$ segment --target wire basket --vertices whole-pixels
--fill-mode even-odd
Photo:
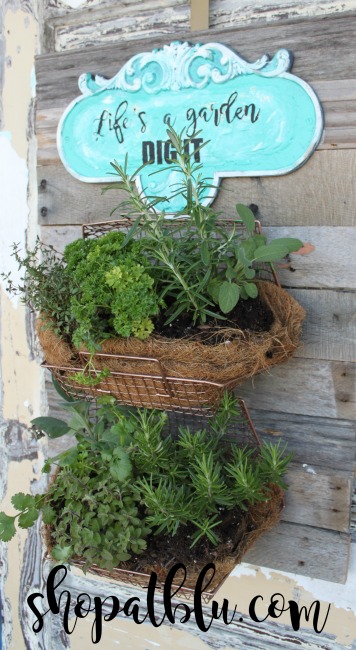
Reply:
[[[258,509],[262,506],[264,510],[257,513],[255,505],[247,511],[241,524],[244,531],[237,549],[231,549],[228,553],[223,543],[218,551],[217,557],[213,559],[216,571],[214,578],[203,590],[201,596],[203,602],[207,604],[220,587],[229,574],[258,537],[277,523],[284,504],[283,491],[275,485],[271,495],[271,501],[258,503]],[[236,398],[236,412],[224,428],[222,442],[230,442],[239,447],[249,447],[255,455],[259,455],[260,442],[243,399]],[[145,563],[141,559],[145,554],[138,556],[132,564],[128,561],[110,571],[94,564],[88,569],[90,573],[126,584],[136,588],[147,589],[152,571],[158,572],[156,566],[149,567],[149,561]],[[175,438],[180,434],[182,427],[189,427],[193,433],[203,429],[212,434],[217,433],[213,418],[217,410],[210,407],[199,413],[185,409],[180,412],[176,410],[166,411],[168,418],[162,434],[168,434]],[[180,586],[178,597],[190,601],[194,599],[194,583],[207,561],[202,558],[201,563],[187,568],[187,585]],[[158,574],[156,589],[159,597],[162,593],[164,586],[164,575],[179,561],[172,556]],[[46,526],[44,531],[46,543],[51,557],[50,527]],[[78,557],[70,561],[81,569],[85,563],[84,559]],[[145,570],[135,569],[135,564],[144,566]],[[95,409],[98,405],[93,401],[93,417],[95,417]],[[177,591],[179,585],[173,585]],[[161,556],[157,558],[158,565]]]
[[[46,332],[38,331],[48,367],[67,393],[86,394],[94,398],[102,394],[110,394],[123,404],[153,408],[199,411],[209,405],[213,407],[219,402],[224,391],[235,387],[244,380],[283,361],[293,354],[299,343],[301,324],[305,311],[280,286],[272,264],[261,264],[258,270],[258,277],[274,281],[260,282],[260,296],[273,313],[275,320],[270,331],[249,334],[237,329],[224,329],[223,338],[216,345],[201,343],[194,336],[190,338],[174,339],[153,335],[143,342],[135,338],[112,337],[102,343],[102,351],[91,355],[87,352],[74,350],[61,341],[46,340]],[[94,239],[114,230],[127,232],[132,226],[132,221],[126,217],[115,221],[83,225],[83,238]],[[164,226],[178,237],[184,232],[186,218],[166,219]],[[243,236],[245,229],[243,223],[230,218],[218,221],[228,229],[240,229]],[[144,227],[138,227],[134,235],[139,238],[144,235]],[[80,387],[75,376],[80,372],[84,381]],[[256,220],[255,225],[256,232],[261,233],[261,224]],[[63,344],[66,349],[62,355]],[[57,348],[61,354],[56,353]]]
[[[165,410],[168,415],[168,432],[174,435],[180,426],[191,426],[209,429],[209,421],[215,415],[225,391],[231,388],[227,385],[204,381],[180,379],[161,375],[136,375],[129,372],[112,372],[96,386],[87,386],[79,385],[72,376],[76,371],[81,372],[82,368],[72,368],[50,365],[45,362],[41,366],[50,371],[52,375],[67,395],[75,399],[85,399],[94,400],[93,410],[95,411],[97,398],[107,395],[114,396],[119,404],[132,407]],[[238,413],[235,417],[228,431],[228,436],[242,446],[260,446],[259,440],[244,399],[236,398]],[[96,375],[97,370],[88,370],[89,375]],[[206,402],[201,398],[206,395]]]

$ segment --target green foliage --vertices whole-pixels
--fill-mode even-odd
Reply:
[[[241,415],[233,394],[226,393],[209,429],[203,429],[197,425],[181,427],[177,437],[167,434],[168,416],[165,412],[119,407],[114,399],[106,396],[100,402],[95,418],[90,416],[90,403],[83,401],[66,401],[63,405],[68,414],[68,422],[46,417],[34,419],[34,424],[50,437],[58,437],[67,433],[75,437],[76,445],[46,462],[44,470],[48,472],[51,464],[58,465],[59,471],[45,494],[33,496],[19,493],[12,498],[12,504],[19,513],[13,517],[0,512],[0,540],[9,541],[16,532],[15,521],[22,528],[31,527],[41,513],[45,523],[51,526],[53,556],[56,560],[66,562],[79,555],[85,559],[85,568],[94,563],[109,569],[145,549],[147,536],[151,530],[156,534],[175,535],[182,526],[193,524],[192,546],[203,538],[216,545],[220,540],[217,529],[225,512],[236,508],[244,510],[251,504],[268,499],[271,483],[284,486],[282,478],[290,459],[280,445],[265,444],[260,451],[236,447],[226,435],[232,422]]]
[[[291,458],[280,446],[264,445],[258,455],[250,449],[237,447],[227,439],[226,435],[231,419],[239,415],[235,398],[227,393],[224,397],[221,407],[212,422],[211,431],[186,427],[180,429],[178,438],[164,435],[165,420],[159,412],[152,411],[148,416],[147,411],[139,411],[136,417],[138,425],[133,435],[134,445],[131,456],[133,464],[141,473],[135,484],[141,494],[141,498],[147,509],[147,521],[156,533],[176,534],[179,527],[192,523],[196,529],[192,536],[192,546],[203,536],[215,544],[220,540],[213,529],[221,522],[222,509],[229,510],[238,507],[246,511],[249,505],[269,498],[269,486],[273,483],[284,486],[282,477]]]
[[[259,286],[254,282],[256,274],[256,263],[265,262],[271,263],[298,249],[303,245],[300,240],[289,238],[277,239],[268,244],[264,236],[255,232],[255,217],[247,206],[237,204],[237,219],[230,233],[219,223],[218,214],[200,202],[207,187],[212,187],[211,181],[202,177],[202,165],[196,162],[193,154],[188,154],[183,131],[178,135],[171,127],[166,131],[177,153],[177,159],[170,162],[170,170],[176,171],[181,180],[177,184],[173,195],[181,195],[187,204],[180,214],[191,217],[181,223],[175,219],[173,228],[168,225],[164,212],[158,212],[156,208],[162,197],[147,201],[143,193],[137,194],[134,183],[138,170],[130,177],[127,173],[127,160],[123,167],[115,161],[112,165],[114,172],[120,179],[120,186],[128,193],[128,200],[118,207],[130,211],[134,223],[123,245],[131,242],[139,224],[144,234],[143,249],[153,262],[152,272],[155,278],[157,293],[168,303],[166,325],[172,322],[183,312],[191,313],[193,322],[203,322],[212,317],[223,319],[234,309],[240,299],[257,298]],[[245,240],[237,224],[245,225],[246,233]],[[111,184],[107,190],[116,186]]]
[[[32,311],[39,312],[47,318],[47,322],[42,326],[50,327],[58,334],[70,336],[73,330],[73,318],[70,307],[70,296],[74,289],[70,277],[66,271],[62,256],[56,252],[53,246],[47,246],[37,239],[33,250],[22,255],[18,244],[13,244],[13,251],[12,255],[23,272],[19,285],[15,285],[10,274],[1,273],[1,277],[7,282],[7,291],[12,294],[20,296],[21,301],[29,306]]]
[[[71,294],[71,312],[76,323],[73,339],[74,344],[79,348],[85,342],[91,351],[95,351],[95,343],[116,334],[125,337],[132,335],[143,340],[149,336],[153,329],[151,317],[157,315],[161,304],[153,287],[154,281],[149,272],[150,268],[148,263],[142,265],[142,243],[133,241],[123,252],[122,246],[125,236],[119,232],[111,232],[98,239],[75,241],[67,246],[64,253],[64,259],[73,281],[73,285],[80,287],[80,291]]]

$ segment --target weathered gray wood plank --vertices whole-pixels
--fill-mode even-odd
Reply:
[[[315,250],[309,255],[291,255],[289,263],[284,260],[276,266],[282,286],[294,288],[353,289],[356,285],[356,229],[351,227],[307,226],[291,226],[284,227],[263,227],[263,231],[269,241],[278,237],[294,237],[315,245]],[[68,243],[82,236],[81,225],[51,225],[47,226],[42,223],[41,235],[44,242],[53,244],[57,250],[62,252]],[[42,203],[46,203],[45,198]],[[87,216],[83,214],[83,219]]]
[[[94,32],[85,41],[85,31],[88,35],[88,27],[82,20],[75,29],[65,28],[69,46],[79,48],[71,51],[41,56],[37,62],[38,93],[40,102],[53,95],[55,86],[59,83],[64,96],[70,98],[80,72],[95,72],[110,76],[116,73],[118,68],[134,54],[161,46],[171,40],[199,40],[199,42],[220,41],[233,47],[245,58],[252,61],[268,51],[272,56],[279,47],[284,47],[292,51],[295,56],[293,72],[307,80],[342,79],[354,78],[354,58],[353,39],[356,23],[356,17],[354,13],[339,15],[283,21],[268,24],[217,29],[213,28],[198,35],[190,33],[185,24],[180,34],[178,24],[181,16],[177,14],[176,25],[170,15],[169,24],[165,25],[163,19],[156,21],[155,31],[149,33],[149,42],[144,38],[139,39],[139,30],[133,31],[132,27],[126,34],[131,40],[125,40],[125,26],[120,21],[115,23],[112,12],[107,21],[103,20],[98,30],[94,20]],[[100,38],[100,34],[106,35],[106,41],[111,40],[113,45],[104,45]],[[117,47],[117,36],[121,29],[120,48]],[[331,41],[334,55],[330,58],[330,45]],[[53,65],[57,74],[53,76]],[[64,71],[65,86],[62,84]],[[163,18],[166,13],[160,12]],[[58,36],[60,28],[56,28]],[[177,12],[181,10],[178,5]]]
[[[261,374],[240,384],[236,389],[237,394],[246,400],[249,407],[258,409],[322,417],[356,420],[356,393],[355,388],[356,364],[343,362],[293,358],[284,363],[271,369],[269,373]]]
[[[353,473],[356,468],[356,422],[351,420],[340,420],[329,418],[259,409],[251,408],[250,413],[256,430],[261,439],[276,442],[279,438],[283,444],[287,443],[289,451],[293,452],[293,462],[301,464],[306,464],[312,469],[327,468],[329,474],[335,472],[339,475],[344,472]],[[49,372],[46,372],[46,390],[49,411],[53,417],[66,418],[68,414],[60,408],[60,399],[53,387]],[[50,441],[50,456],[57,452],[53,445],[55,441]]]
[[[312,289],[289,289],[289,293],[306,309],[307,316],[303,325],[302,346],[297,350],[296,355],[304,358],[325,359],[356,362],[356,292],[348,292]]]
[[[347,533],[336,532],[293,523],[281,522],[279,526],[265,533],[244,556],[244,561],[274,569],[295,573],[334,582],[344,583],[347,577],[350,537]]]
[[[255,204],[259,209],[258,216],[265,226],[354,226],[356,222],[356,185],[353,181],[356,174],[356,150],[340,151],[317,151],[304,166],[291,174],[277,177],[224,179],[213,207],[225,217],[236,216],[236,203]],[[42,165],[38,168],[39,194],[38,206],[40,223],[44,225],[73,225],[110,219],[110,211],[119,204],[125,196],[121,191],[114,190],[101,195],[102,184],[83,183],[73,178],[59,161],[56,165]],[[44,216],[41,212],[44,207],[48,209]],[[41,181],[46,181],[45,187],[41,187]],[[112,181],[112,177],[108,176],[108,183]]]
[[[334,288],[355,290],[356,284],[356,231],[354,227],[331,226],[291,226],[263,227],[263,231],[269,240],[278,237],[295,237],[312,244],[316,248],[313,252],[307,255],[291,254],[289,265],[284,260],[276,265],[281,283],[285,287],[302,288],[320,288],[327,289]]]
[[[261,440],[277,442],[279,438],[282,444],[287,443],[289,452],[293,453],[293,462],[307,465],[312,470],[327,469],[328,472],[346,472],[353,473],[356,469],[356,421],[339,420],[323,417],[312,417],[308,415],[281,413],[277,411],[251,409],[250,414],[257,432]]]
[[[224,179],[217,198],[212,206],[227,216],[235,215],[235,206],[238,202],[257,205],[259,209],[258,215],[265,226],[351,226],[355,225],[355,216],[350,214],[356,204],[356,192],[353,176],[356,172],[356,151],[350,149],[342,151],[316,151],[304,166],[292,173],[285,176],[229,179]]]
[[[320,469],[315,469],[306,464],[302,466],[293,465],[289,470],[285,479],[289,487],[286,493],[286,506],[281,517],[283,521],[311,526],[319,528],[349,533],[352,486],[352,476],[331,475]]]
[[[247,402],[248,408],[259,410],[347,420],[356,421],[355,399],[356,395],[355,387],[356,369],[356,364],[336,361],[323,361],[311,359],[294,358],[284,363],[271,369],[269,373],[264,373],[242,383],[236,389],[236,393]]]

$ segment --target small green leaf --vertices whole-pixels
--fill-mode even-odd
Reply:
[[[52,377],[52,382],[55,389],[59,396],[67,402],[72,402],[74,401],[72,397],[64,391],[64,390],[56,380]]]
[[[33,419],[31,422],[32,425],[46,433],[48,437],[52,439],[60,437],[68,433],[69,429],[69,425],[65,422],[56,418],[43,416]]]
[[[14,507],[18,510],[20,511],[33,507],[35,502],[35,498],[31,495],[22,493],[17,493],[11,498],[11,502]]]
[[[243,204],[237,204],[236,209],[240,218],[244,224],[248,233],[253,233],[255,226],[255,217],[253,213],[250,208]]]
[[[219,307],[223,313],[229,313],[236,305],[239,299],[240,293],[239,287],[235,284],[226,281],[221,284],[219,292]]]
[[[289,253],[299,249],[302,245],[301,241],[297,239],[287,238],[282,238],[280,239],[272,240],[269,244],[260,246],[256,250],[254,254],[254,259],[261,262],[272,262],[280,259],[284,257]]]
[[[0,512],[0,539],[4,542],[8,542],[13,538],[16,533],[15,521],[15,517],[8,516],[4,512]]]
[[[236,278],[237,274],[237,273],[232,267],[228,267],[225,274],[227,279],[229,280],[233,280]]]
[[[215,279],[209,283],[209,284],[207,288],[208,294],[212,297],[213,301],[217,304],[219,303],[219,295],[221,284],[220,282]]]
[[[238,260],[238,255],[240,250],[243,249],[247,258],[251,261],[254,257],[254,253],[257,247],[265,243],[265,241],[256,241],[257,237],[256,235],[245,240],[240,243],[239,247],[236,247],[235,251],[235,255]]]
[[[244,288],[246,292],[249,297],[254,299],[255,298],[258,296],[258,289],[255,283],[249,282],[251,283],[246,283],[244,284]]]
[[[131,463],[127,454],[123,454],[121,458],[116,460],[110,464],[109,470],[112,477],[116,480],[122,482],[130,476],[132,469]]]
[[[201,247],[201,258],[204,265],[207,266],[210,264],[210,258],[209,245],[207,241],[205,240],[204,240]]]
[[[44,523],[47,524],[53,524],[56,519],[57,515],[54,509],[48,504],[46,504],[41,508],[42,518]]]
[[[66,562],[70,557],[72,553],[72,547],[70,546],[64,546],[62,547],[58,544],[52,548],[52,555],[55,560],[59,562]]]
[[[256,271],[252,268],[245,268],[244,273],[246,279],[250,280],[254,278],[256,274]]]
[[[21,513],[18,518],[18,523],[21,528],[28,528],[30,527],[34,524],[37,519],[39,515],[39,511],[35,508],[30,508],[27,512]]]

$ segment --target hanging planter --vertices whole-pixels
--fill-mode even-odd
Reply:
[[[175,384],[180,381],[209,382],[207,392],[190,389],[190,404],[204,404],[214,399],[212,384],[230,387],[289,358],[298,347],[305,310],[278,284],[272,263],[303,246],[301,240],[290,238],[276,239],[268,243],[251,210],[241,204],[237,205],[237,219],[221,219],[209,208],[199,202],[208,182],[201,179],[200,168],[186,152],[183,139],[170,128],[168,134],[177,152],[177,160],[170,165],[183,177],[179,191],[186,202],[185,215],[168,215],[154,210],[162,198],[149,201],[136,194],[133,178],[115,162],[113,168],[129,198],[124,207],[132,209],[130,216],[118,221],[82,227],[84,237],[68,245],[62,258],[40,244],[23,259],[15,246],[15,258],[25,269],[24,284],[17,288],[24,300],[42,314],[38,329],[46,362],[66,389],[87,391],[93,396],[109,391],[123,402],[154,407],[156,395],[163,397],[163,406],[176,405]],[[151,395],[152,401],[142,401],[141,394]],[[42,260],[35,258],[40,251]]]
[[[69,430],[76,435],[77,446],[51,460],[59,465],[44,497],[33,497],[38,502],[25,505],[43,509],[44,537],[49,554],[57,561],[69,562],[97,574],[146,588],[152,572],[157,573],[158,589],[162,587],[168,573],[176,563],[184,564],[187,573],[181,595],[190,599],[199,574],[206,565],[213,561],[216,573],[202,597],[207,601],[255,541],[279,521],[284,502],[283,477],[289,459],[279,445],[261,445],[242,401],[226,393],[217,411],[203,414],[134,410],[129,414],[112,400],[98,405],[94,420],[88,403],[67,403],[67,411],[72,417],[69,426],[52,418],[38,418],[32,422],[53,438]]]
[[[100,342],[100,351],[93,354],[72,344],[56,334],[50,326],[44,327],[42,319],[38,323],[38,332],[47,365],[68,392],[83,391],[94,397],[103,393],[110,393],[122,402],[142,406],[163,408],[168,406],[189,407],[218,401],[224,389],[233,386],[290,358],[299,345],[305,311],[289,293],[280,286],[271,264],[259,263],[252,271],[259,302],[253,299],[240,300],[233,315],[247,304],[250,311],[247,328],[243,329],[228,315],[225,321],[211,319],[206,323],[194,328],[189,323],[181,337],[168,337],[169,328],[164,328],[162,333],[154,331],[144,341],[136,336],[106,338]],[[98,243],[98,249],[109,233],[116,233],[127,236],[133,224],[128,218],[117,221],[83,226],[84,242]],[[163,230],[170,232],[175,241],[180,237],[185,238],[184,225],[190,223],[186,218],[162,223]],[[241,221],[220,219],[219,226],[228,236],[233,231],[238,231],[240,237],[246,235],[246,229]],[[267,329],[263,330],[264,324],[256,324],[254,308],[263,306]],[[260,224],[253,219],[254,231],[258,237],[262,237]],[[138,227],[137,232],[139,240],[145,233]]]
[[[193,588],[199,573],[210,561],[216,565],[216,573],[206,597],[211,595],[255,540],[278,521],[283,504],[283,476],[290,459],[280,445],[260,444],[241,401],[226,392],[218,410],[208,414],[166,412],[120,408],[112,397],[99,402],[94,416],[90,402],[67,401],[68,422],[49,417],[39,417],[32,421],[36,431],[54,438],[70,433],[75,437],[77,445],[46,461],[43,471],[49,472],[53,462],[56,469],[45,494],[27,495],[20,493],[11,498],[14,508],[19,511],[17,517],[0,513],[0,540],[9,541],[16,532],[15,523],[24,528],[31,526],[41,513],[44,524],[44,533],[49,553],[57,562],[70,563],[134,584],[144,585],[153,570],[161,584],[174,564],[182,563],[187,567],[186,594]]]

